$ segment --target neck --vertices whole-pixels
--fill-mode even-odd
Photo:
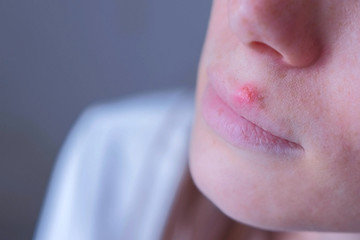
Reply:
[[[270,238],[266,239],[269,240],[339,240],[337,239],[346,240],[360,240],[360,234],[350,233],[335,233],[305,232],[296,232],[294,233],[272,233]]]
[[[241,239],[252,240],[341,240],[360,240],[360,233],[339,233],[317,232],[272,232],[255,228],[248,226],[244,228],[244,225],[240,224],[235,226],[232,230],[230,235],[229,240]]]

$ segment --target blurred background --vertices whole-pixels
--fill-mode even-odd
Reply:
[[[61,0],[1,0],[0,5],[0,239],[31,239],[36,223],[53,165],[58,152],[70,129],[83,109],[90,104],[95,102],[121,99],[127,95],[155,90],[195,85],[197,65],[206,30],[211,4],[211,0],[183,0],[179,1],[159,0],[79,0],[75,1]]]

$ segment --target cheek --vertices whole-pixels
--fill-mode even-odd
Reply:
[[[342,58],[343,64],[340,65],[335,61],[329,64],[330,66],[322,78],[323,86],[321,89],[322,95],[322,105],[324,109],[316,124],[313,124],[319,129],[312,132],[319,133],[317,137],[318,143],[314,142],[314,146],[318,145],[318,150],[322,151],[321,155],[328,156],[327,158],[336,162],[351,162],[354,164],[360,161],[360,76],[359,61],[353,60],[358,58],[350,55]]]
[[[229,59],[229,53],[233,52],[235,48],[239,45],[239,41],[237,37],[233,33],[229,27],[227,1],[221,0],[214,0],[213,5],[209,26],[207,33],[206,40],[203,51],[206,52],[206,60],[223,59],[221,58]],[[205,65],[207,65],[205,61]]]

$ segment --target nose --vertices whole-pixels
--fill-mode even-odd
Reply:
[[[304,67],[310,65],[316,61],[320,55],[321,50],[320,46],[318,33],[316,27],[316,13],[317,9],[316,4],[317,0],[228,0],[228,11],[230,28],[242,43],[256,50],[266,53],[278,53],[286,64],[295,67]],[[274,50],[272,51],[263,51],[265,50]]]

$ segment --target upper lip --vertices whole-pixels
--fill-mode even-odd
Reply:
[[[222,81],[216,77],[209,77],[210,83],[217,94],[223,102],[227,105],[237,114],[267,132],[274,136],[282,139],[291,143],[300,148],[302,147],[297,141],[294,136],[291,136],[291,131],[278,122],[274,120],[266,110],[261,108],[258,103],[251,104],[251,106],[240,105],[235,102],[232,97],[235,93],[235,89],[238,89],[239,86],[229,86],[230,84],[236,85],[236,83],[232,83],[228,81]],[[208,72],[209,75],[214,73]],[[217,76],[219,75],[215,74]]]

